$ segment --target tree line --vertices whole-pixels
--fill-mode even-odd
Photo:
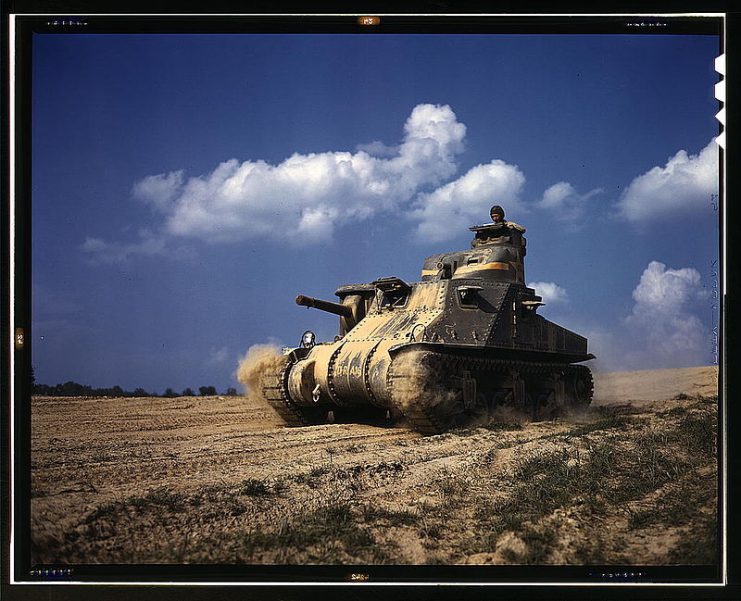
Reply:
[[[195,392],[189,387],[180,392],[175,391],[171,388],[167,388],[164,393],[150,392],[140,387],[131,391],[125,390],[119,386],[115,386],[108,388],[97,388],[72,381],[52,386],[44,384],[32,384],[32,394],[46,396],[96,396],[119,397],[163,397],[172,398],[184,396],[196,396]],[[202,386],[197,389],[200,396],[214,396],[219,394],[214,386]],[[223,394],[227,396],[237,396],[237,390],[233,387],[229,387]]]

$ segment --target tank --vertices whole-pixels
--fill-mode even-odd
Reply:
[[[297,348],[286,349],[280,370],[263,375],[262,395],[290,426],[307,425],[331,421],[355,421],[374,416],[393,420],[402,416],[415,429],[427,435],[501,416],[500,407],[509,407],[536,420],[553,417],[570,408],[589,405],[594,386],[589,368],[578,364],[595,357],[587,351],[587,339],[538,315],[543,299],[525,284],[524,263],[527,242],[520,230],[500,224],[486,224],[469,228],[474,234],[470,249],[433,255],[424,260],[420,281],[408,283],[396,277],[383,277],[369,283],[344,285],[335,291],[339,303],[299,295],[296,304],[339,315],[339,333],[333,341],[317,343],[311,330],[304,333]]]

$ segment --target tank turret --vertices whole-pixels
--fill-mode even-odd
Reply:
[[[342,286],[336,291],[340,304],[299,295],[295,302],[341,316],[337,340],[293,348],[286,354],[281,372],[267,375],[262,394],[290,425],[317,423],[328,415],[350,420],[366,414],[404,415],[415,429],[427,434],[441,432],[476,418],[489,419],[497,407],[507,405],[529,413],[534,419],[552,415],[572,406],[586,405],[591,401],[593,385],[589,368],[577,364],[593,358],[587,351],[587,339],[540,316],[537,312],[543,301],[532,288],[525,286],[524,267],[526,244],[522,229],[502,222],[470,227],[474,234],[470,249],[437,254],[424,260],[420,282],[408,283],[396,277],[383,277],[368,283]]]

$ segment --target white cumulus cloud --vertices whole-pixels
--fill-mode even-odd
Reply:
[[[536,294],[542,297],[544,303],[549,304],[563,304],[568,303],[569,300],[567,292],[564,288],[552,282],[534,282],[527,284],[527,286],[534,289]]]
[[[153,256],[165,254],[165,241],[154,237],[150,233],[140,234],[138,240],[126,243],[110,242],[94,237],[86,237],[85,241],[82,246],[83,251],[90,257],[91,262],[97,264],[106,263],[110,264],[123,262],[134,256]]]
[[[135,257],[146,256],[151,257],[156,256],[180,259],[190,259],[194,257],[191,250],[181,245],[174,246],[166,239],[145,228],[139,231],[137,236],[133,241],[125,242],[107,241],[97,237],[87,236],[81,248],[88,258],[89,262],[95,265],[106,264],[118,264],[125,263]]]
[[[428,194],[422,194],[416,203],[411,217],[419,222],[416,232],[416,238],[434,242],[446,240],[459,235],[461,230],[471,225],[482,221],[482,216],[487,216],[492,203],[507,205],[507,216],[526,210],[519,199],[521,189],[525,181],[525,177],[517,167],[497,159],[487,164],[475,166],[458,179],[443,186]]]
[[[719,184],[718,145],[712,140],[698,155],[690,155],[684,150],[679,151],[662,167],[656,166],[632,181],[618,202],[617,206],[619,215],[631,221],[638,222],[668,216],[680,215],[685,216],[694,210],[707,210],[711,195],[718,193]]]
[[[184,172],[181,170],[170,173],[149,176],[138,182],[132,187],[132,196],[147,203],[160,212],[167,213],[171,208],[171,204],[177,197],[183,184],[184,176]]]
[[[206,362],[211,365],[216,365],[225,363],[229,358],[229,352],[227,347],[222,347],[217,349],[216,347],[211,347],[207,357]]]
[[[421,188],[437,185],[454,175],[456,168],[455,157],[462,151],[466,128],[448,105],[421,104],[415,107],[405,123],[402,144],[393,152],[388,147],[371,144],[374,154],[388,156],[373,156],[366,151],[295,154],[276,165],[261,161],[228,160],[217,166],[211,173],[186,179],[182,171],[148,177],[134,185],[134,194],[165,214],[164,232],[175,236],[200,238],[209,241],[227,241],[267,235],[281,235],[285,229],[297,228],[303,235],[302,239],[321,240],[329,238],[337,224],[366,219],[382,211],[392,211],[413,198]]]
[[[586,193],[581,194],[568,182],[562,181],[553,185],[546,189],[541,200],[535,205],[541,209],[545,209],[553,212],[554,218],[560,221],[569,221],[574,229],[579,229],[585,225],[579,221],[583,216],[585,205],[589,199],[598,194],[603,192],[603,188],[596,188]]]
[[[662,262],[652,261],[644,271],[632,295],[635,303],[631,313],[625,320],[629,336],[627,360],[631,368],[683,367],[708,363],[709,339],[707,329],[695,313],[697,302],[707,298],[707,292],[702,286],[700,273],[693,268],[669,269]]]
[[[372,141],[374,142],[363,144],[359,144],[356,146],[356,150],[363,151],[372,156],[383,158],[391,158],[397,155],[399,151],[399,147],[389,146],[380,141]]]

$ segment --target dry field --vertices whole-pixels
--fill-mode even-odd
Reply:
[[[32,549],[35,563],[111,563],[532,564],[699,564],[716,562],[717,448],[717,367],[596,375],[595,401],[589,411],[560,420],[531,423],[516,415],[503,415],[499,422],[426,438],[405,428],[339,424],[286,429],[270,409],[244,397],[130,398],[34,398],[32,410]]]

